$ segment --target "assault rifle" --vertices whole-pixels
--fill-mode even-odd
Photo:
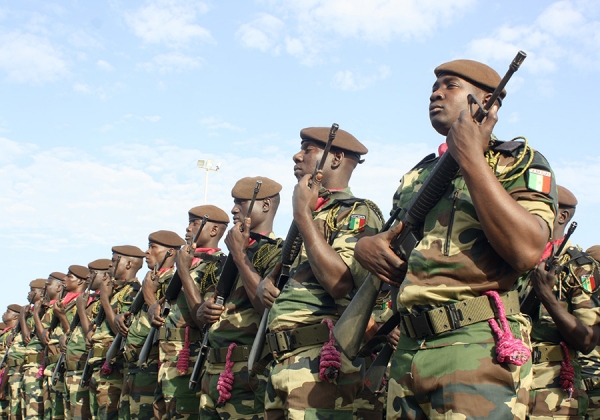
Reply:
[[[170,302],[176,300],[182,287],[182,282],[177,271],[176,270],[168,285],[163,298],[163,303],[160,312],[160,317],[164,319],[167,317],[170,311]],[[159,327],[152,326],[141,350],[138,362],[138,366],[142,369],[146,369],[148,366],[147,360],[151,350],[158,340],[159,336]],[[203,218],[200,226],[195,236],[190,240],[190,244],[188,244],[188,253],[196,243],[202,231],[208,220],[209,217],[206,213]]]
[[[303,241],[295,221],[292,221],[285,240],[283,244],[282,253],[281,269],[276,286],[281,292],[289,278],[291,267],[301,249]],[[264,347],[268,320],[270,309],[265,308],[258,329],[248,360],[248,370],[252,371],[254,366],[259,360],[262,355]],[[310,183],[312,186],[312,179],[316,179],[320,183],[323,177],[323,169],[332,144],[336,136],[339,125],[334,123],[331,127],[327,142],[320,160],[317,164]]]
[[[571,236],[577,227],[577,222],[572,222],[569,227],[567,232],[564,236],[562,243],[555,249],[553,254],[546,260],[545,267],[545,271],[555,271],[558,265],[558,261],[564,250]],[[530,316],[531,317],[535,317],[540,308],[541,302],[535,290],[531,284],[530,286],[530,290],[521,303],[521,312]]]
[[[237,278],[238,269],[230,252],[225,262],[221,274],[217,283],[215,292],[216,298],[215,303],[222,306],[230,294]],[[193,391],[196,387],[206,359],[209,351],[208,340],[208,335],[209,325],[204,325],[202,333],[203,337],[197,358],[189,382],[189,389]],[[252,198],[247,210],[246,215],[240,229],[243,233],[245,220],[251,217],[256,198],[262,185],[262,181],[258,180],[255,185]]]
[[[91,377],[93,372],[93,368],[89,361],[94,357],[94,349],[92,343],[92,348],[89,350],[82,374],[80,382],[80,387],[84,388],[89,386]],[[102,304],[100,304],[99,310],[97,315],[91,327],[92,330],[94,331],[101,326],[105,319],[106,315],[104,308]],[[119,263],[122,255],[118,255],[113,271],[113,273],[111,281],[115,282],[114,281]]]
[[[401,232],[391,241],[391,247],[398,256],[404,261],[408,261],[412,251],[421,239],[420,234],[421,227],[427,215],[440,200],[458,171],[460,167],[449,152],[442,155],[428,176],[403,213],[400,220],[403,225]],[[333,331],[336,341],[346,356],[352,360],[356,358],[373,308],[383,282],[375,275],[370,273],[336,324]],[[526,56],[524,52],[520,51],[512,62],[506,74],[492,94],[489,100],[482,106],[472,94],[468,96],[469,105],[474,122],[481,123],[514,73],[519,68]],[[398,287],[392,287],[392,300],[397,295]],[[478,109],[473,113],[472,107],[476,105]],[[398,279],[400,283],[405,279]]]

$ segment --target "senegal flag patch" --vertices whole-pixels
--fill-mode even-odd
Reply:
[[[527,184],[528,189],[540,192],[547,194],[550,193],[551,189],[552,176],[551,172],[543,170],[530,168],[528,171]]]
[[[593,274],[586,274],[581,277],[582,286],[589,292],[594,292],[596,289],[597,285],[594,277]]]
[[[349,229],[351,230],[355,230],[357,231],[362,230],[366,223],[366,216],[362,215],[356,215],[356,214],[350,216],[349,225]]]

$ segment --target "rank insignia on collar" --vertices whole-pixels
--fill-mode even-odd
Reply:
[[[540,192],[547,194],[551,192],[552,178],[552,174],[551,172],[539,169],[530,168],[527,172],[527,185],[528,189]]]
[[[349,225],[349,229],[358,231],[363,229],[366,223],[366,216],[362,215],[355,214],[350,216]]]

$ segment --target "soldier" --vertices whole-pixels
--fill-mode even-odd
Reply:
[[[316,178],[309,188],[311,175],[322,156],[329,132],[328,128],[305,128],[300,132],[301,150],[293,156],[295,176],[299,181],[293,192],[293,216],[303,241],[302,249],[292,265],[289,279],[281,292],[273,285],[279,270],[275,269],[260,283],[258,294],[266,307],[271,307],[268,322],[270,332],[267,336],[266,345],[275,358],[268,380],[265,402],[265,419],[292,418],[352,418],[355,400],[363,388],[364,370],[364,359],[358,358],[353,362],[335,350],[331,329],[349,302],[351,295],[368,274],[354,258],[354,246],[359,238],[376,233],[382,227],[380,210],[371,202],[354,197],[347,185],[353,172],[368,149],[347,131],[339,130],[324,164],[322,186]]]
[[[586,419],[596,419],[600,418],[600,343],[596,343],[596,347],[590,352],[586,354],[579,354],[579,361],[582,367],[581,372],[584,385],[589,401]],[[585,253],[590,260],[593,266],[592,270],[581,277],[582,288],[586,293],[591,294],[592,300],[598,300],[600,288],[600,274],[599,270],[600,258],[600,245],[594,245],[586,250]]]
[[[154,417],[153,404],[155,397],[155,391],[158,380],[158,348],[152,345],[152,349],[146,360],[146,367],[142,368],[138,367],[140,352],[146,341],[151,327],[148,317],[147,303],[136,315],[128,312],[115,316],[115,323],[125,340],[123,355],[128,365],[121,395],[119,410],[119,419],[138,419],[142,420]],[[144,283],[153,281],[162,282],[173,277],[176,251],[186,242],[174,232],[162,230],[150,234],[148,238],[149,246],[146,252],[146,262],[150,271],[145,275]],[[131,325],[127,326],[126,321],[129,317],[133,317]]]
[[[14,329],[19,321],[19,315],[22,308],[20,305],[15,304],[11,304],[3,314],[2,319],[4,326],[0,332],[0,357],[4,360],[7,351],[10,347]],[[10,411],[9,402],[7,396],[6,390],[8,378],[8,367],[4,366],[0,366],[0,419],[5,420],[9,420]]]
[[[92,296],[88,293],[81,293],[76,300],[78,322],[68,338],[61,337],[61,352],[65,353],[66,368],[65,373],[65,393],[69,402],[70,412],[73,420],[85,420],[91,418],[89,391],[87,388],[81,387],[80,383],[88,352],[86,346],[85,337],[91,321],[97,314],[98,301],[97,296]],[[108,278],[108,271],[111,260],[107,259],[97,259],[88,264],[89,275],[88,280],[90,290],[95,291],[99,290],[102,281]]]
[[[153,302],[149,309],[149,318],[153,325],[159,328],[159,349],[161,362],[154,406],[156,418],[179,419],[197,419],[199,400],[194,390],[190,390],[188,385],[198,352],[202,336],[192,314],[214,290],[215,284],[221,270],[224,257],[218,245],[230,219],[224,211],[214,205],[204,205],[191,208],[188,213],[189,221],[185,236],[186,242],[195,247],[192,254],[188,246],[178,252],[176,258],[177,276],[182,282],[171,284],[175,280],[165,276],[143,286],[147,302]],[[167,317],[163,319],[160,315],[160,308],[157,298],[168,302],[170,310]],[[205,215],[209,216],[195,244],[192,243],[200,228],[202,219]],[[165,296],[168,289],[170,296]]]
[[[487,102],[501,79],[495,71],[484,64],[469,60],[455,60],[435,68],[436,79],[430,97],[429,114],[432,127],[446,138],[447,151],[461,168],[437,204],[426,216],[422,228],[422,238],[405,262],[390,249],[390,242],[401,230],[402,226],[358,242],[354,254],[363,266],[383,280],[397,286],[402,282],[396,303],[402,315],[400,325],[402,332],[392,363],[387,408],[387,419],[455,417],[526,418],[531,366],[527,352],[529,321],[519,313],[518,293],[514,291],[518,277],[536,265],[552,232],[555,211],[556,189],[553,174],[545,158],[522,142],[499,142],[492,134],[499,104],[493,104],[487,119],[478,125],[469,113],[469,93],[481,103]],[[403,177],[394,199],[394,209],[407,207],[438,159],[426,158]],[[494,318],[496,311],[509,313],[508,320],[501,316],[502,331]]]
[[[30,335],[24,336],[23,331],[15,335],[7,358],[7,362],[9,378],[8,384],[10,389],[9,399],[10,403],[10,420],[22,419],[23,413],[25,406],[23,393],[23,365],[34,361],[38,358],[35,356],[26,356],[26,349],[25,338],[29,339]],[[30,282],[30,291],[27,296],[29,304],[21,310],[22,313],[29,314],[31,310],[31,304],[39,299],[43,294],[45,284],[45,280],[34,280]],[[19,320],[21,330],[26,322],[29,321],[29,327],[32,328],[32,322],[23,315]]]
[[[93,357],[87,361],[98,368],[93,372],[90,384],[94,397],[90,397],[92,408],[97,404],[97,412],[92,412],[92,416],[100,420],[114,419],[118,418],[118,408],[124,377],[124,360],[121,353],[113,365],[102,365],[107,351],[118,331],[114,321],[116,314],[127,312],[140,288],[139,280],[135,277],[142,266],[145,253],[137,247],[129,245],[112,247],[113,257],[110,265],[113,275],[113,281],[106,281],[102,284],[100,292],[100,300],[106,319],[95,329],[91,328],[86,338],[93,346]]]
[[[224,306],[216,305],[214,296],[208,299],[198,313],[202,323],[210,325],[209,340],[208,366],[202,378],[200,413],[201,419],[262,419],[264,411],[264,398],[267,378],[263,375],[250,375],[247,365],[247,358],[258,329],[261,317],[262,308],[256,299],[256,289],[259,283],[274,267],[280,258],[282,239],[275,239],[273,232],[273,223],[280,200],[281,185],[270,179],[263,177],[254,177],[240,179],[232,189],[234,205],[231,211],[235,225],[228,233],[225,241],[231,258],[237,269],[236,276]],[[249,219],[245,219],[257,180],[262,183]],[[219,384],[225,376],[230,376],[228,380],[233,382],[229,390],[223,389]]]

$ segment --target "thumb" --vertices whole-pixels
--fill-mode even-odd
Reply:
[[[403,222],[400,222],[397,226],[387,231],[386,239],[387,239],[390,241],[395,237],[400,234],[403,228]]]
[[[251,220],[251,218],[249,217],[244,219],[244,226],[245,232],[250,232]]]

